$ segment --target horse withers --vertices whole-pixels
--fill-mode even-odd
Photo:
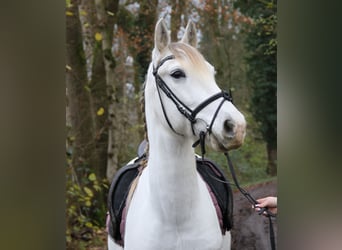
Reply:
[[[206,184],[196,170],[196,160],[193,144],[197,142],[208,144],[215,150],[224,152],[242,145],[245,135],[246,125],[245,118],[232,103],[229,94],[223,91],[217,86],[214,76],[215,72],[214,67],[207,62],[197,49],[196,29],[194,24],[190,21],[187,26],[182,41],[171,43],[169,32],[162,18],[155,26],[155,42],[152,54],[152,61],[149,66],[146,78],[144,94],[145,98],[145,110],[148,140],[148,148],[147,165],[140,175],[130,199],[129,206],[126,211],[124,241],[124,249],[135,250],[157,250],[166,249],[175,250],[179,249],[188,250],[223,250],[230,249],[230,231],[222,232],[216,211]],[[108,250],[123,249],[109,235],[108,240]]]

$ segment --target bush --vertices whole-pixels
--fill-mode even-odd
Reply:
[[[103,197],[102,193],[107,193],[108,189],[108,185],[106,180],[98,180],[95,174],[91,172],[86,177],[79,181],[72,166],[70,164],[67,170],[66,195],[66,214],[67,222],[66,237],[67,249],[83,249],[90,241],[94,246],[94,241],[98,241],[98,235],[103,235],[103,228],[105,223],[106,205],[99,197]]]

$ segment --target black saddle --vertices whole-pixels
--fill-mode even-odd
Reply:
[[[144,153],[139,157],[134,162],[123,167],[117,172],[110,186],[108,198],[108,207],[110,218],[108,227],[110,236],[114,239],[116,243],[123,245],[123,240],[121,236],[120,227],[123,209],[125,208],[127,196],[129,192],[131,183],[139,174],[142,170],[141,165],[142,160],[146,157]],[[222,215],[221,229],[223,234],[231,229],[233,225],[233,220],[232,216],[233,212],[233,201],[232,190],[228,181],[220,167],[210,160],[205,158],[204,159],[196,157],[197,170],[203,179],[207,184],[214,195]]]
[[[107,204],[110,218],[108,228],[110,236],[118,243],[121,245],[123,240],[121,236],[120,227],[122,216],[123,209],[125,208],[127,196],[130,189],[131,184],[138,175],[141,170],[138,169],[141,165],[141,160],[145,158],[145,155],[138,158],[132,163],[126,165],[118,170],[115,175],[112,181],[109,191]]]

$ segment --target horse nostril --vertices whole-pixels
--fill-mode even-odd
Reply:
[[[224,130],[229,134],[233,135],[234,133],[234,126],[235,126],[233,122],[230,120],[226,120],[224,123]]]

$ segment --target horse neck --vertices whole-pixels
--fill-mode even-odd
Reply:
[[[196,205],[199,195],[198,181],[194,151],[191,145],[192,141],[176,134],[169,129],[169,131],[157,125],[148,127],[149,133],[149,138],[150,150],[148,163],[149,181],[153,202],[158,208],[164,218],[179,221],[186,220],[189,215]]]
[[[153,135],[149,134],[149,165],[153,169],[153,173],[157,175],[161,178],[166,178],[169,180],[190,179],[196,177],[196,173],[195,156],[194,151],[192,147],[192,143],[190,139],[182,138],[182,136],[177,135],[172,132],[166,134],[162,132],[162,129],[153,129]]]

